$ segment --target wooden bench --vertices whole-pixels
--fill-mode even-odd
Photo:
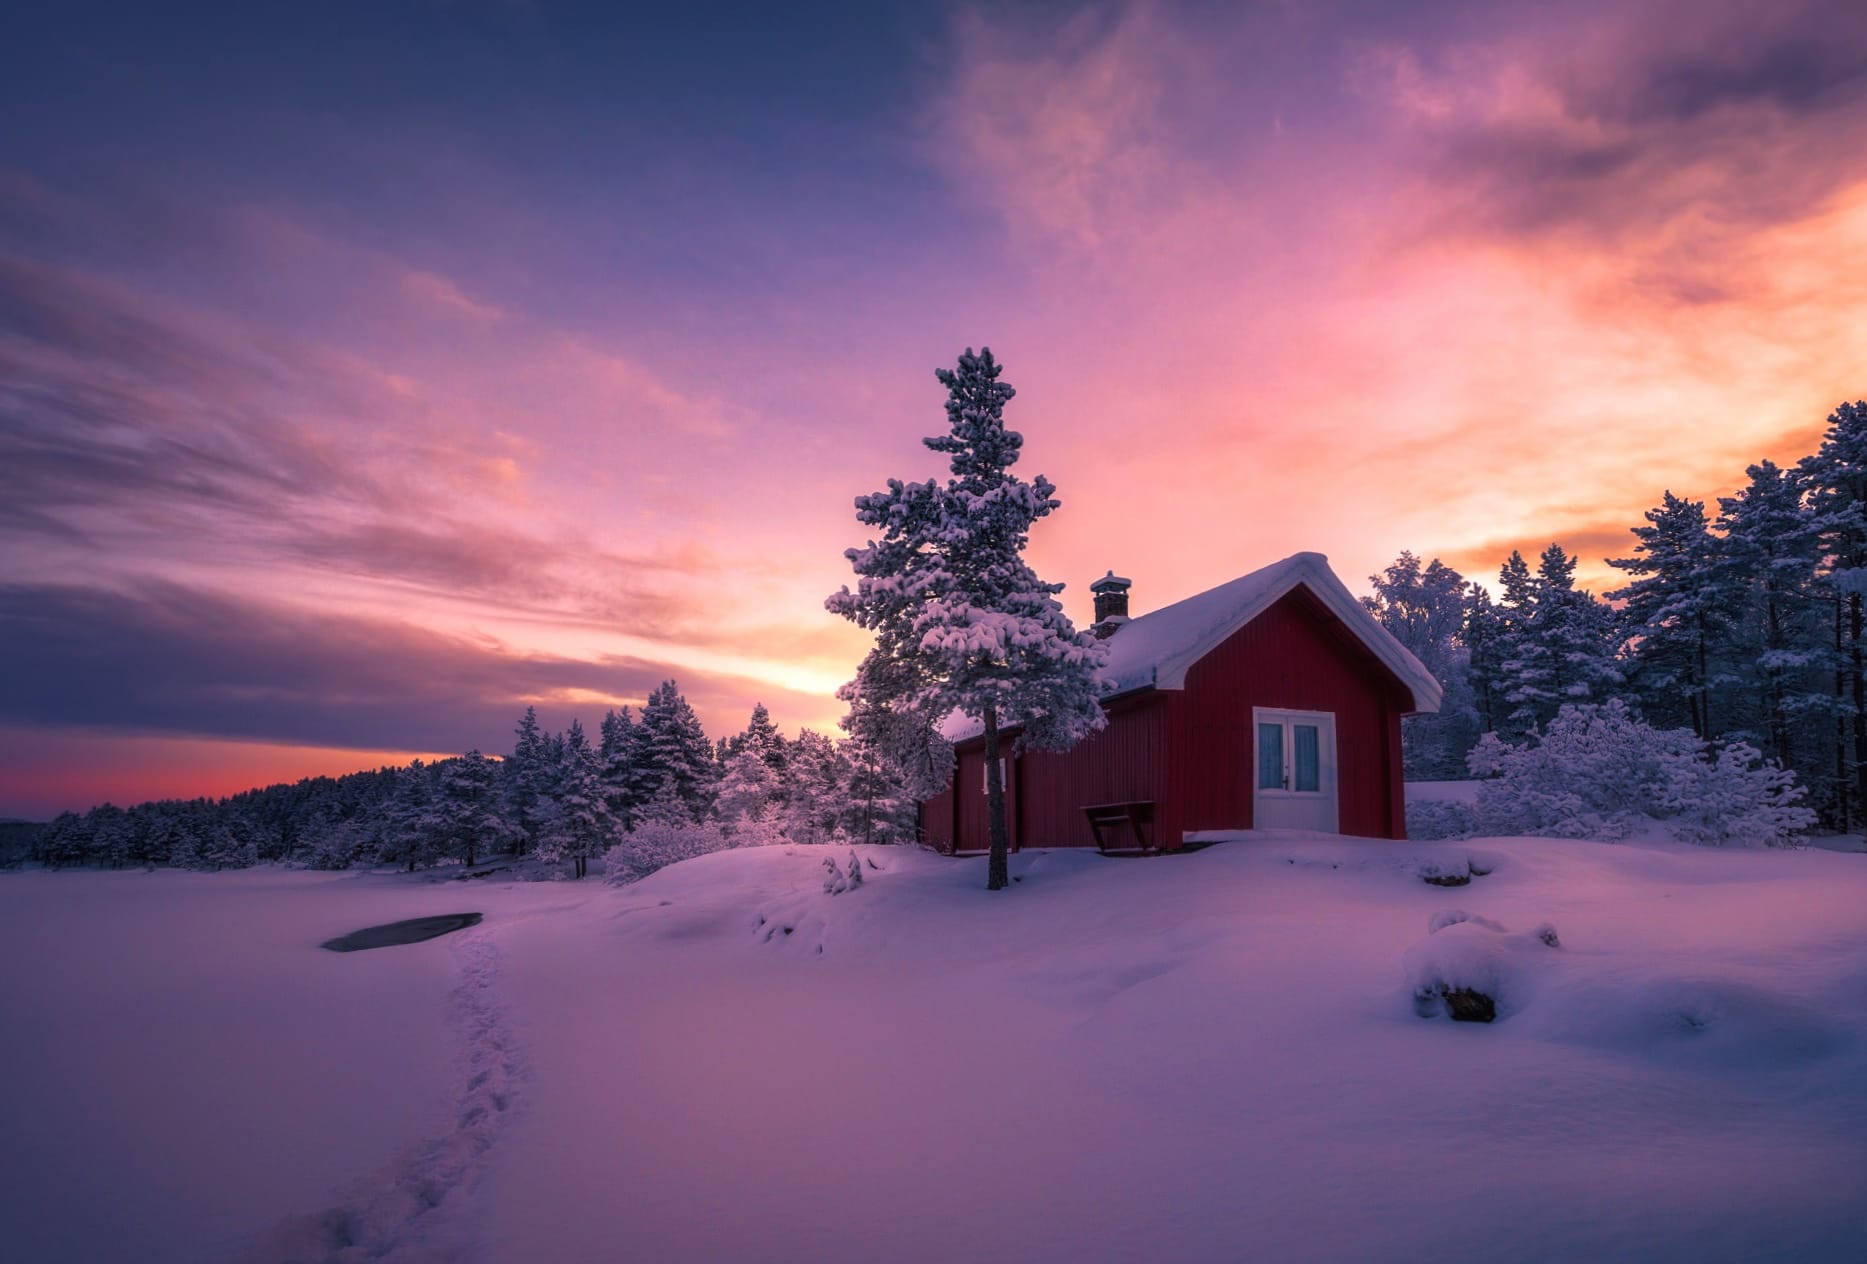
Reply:
[[[1106,854],[1111,851],[1134,851],[1147,852],[1155,849],[1146,839],[1141,826],[1152,823],[1155,803],[1151,800],[1086,806],[1082,809],[1100,851]],[[1120,838],[1120,828],[1124,823],[1129,826],[1133,837],[1133,846],[1125,845]],[[1105,827],[1112,831],[1113,837],[1104,835]]]

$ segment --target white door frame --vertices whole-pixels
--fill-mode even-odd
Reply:
[[[1254,789],[1253,828],[1299,828],[1331,833],[1339,833],[1339,785],[1335,713],[1254,706],[1252,716],[1252,757],[1248,774]],[[1295,777],[1295,727],[1314,726],[1318,732],[1318,786],[1313,790],[1296,788],[1292,783]],[[1261,725],[1276,724],[1281,728],[1282,749],[1280,753],[1283,786],[1261,787]]]

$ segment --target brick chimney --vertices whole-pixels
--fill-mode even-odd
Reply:
[[[1090,630],[1096,637],[1105,639],[1115,633],[1128,619],[1128,591],[1133,581],[1114,575],[1112,570],[1089,587],[1094,597],[1095,622]]]

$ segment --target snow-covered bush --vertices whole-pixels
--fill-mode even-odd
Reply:
[[[681,861],[727,848],[732,845],[716,822],[689,823],[646,821],[605,852],[605,881],[614,884],[625,884],[640,880],[659,869]]]
[[[1817,813],[1799,804],[1806,791],[1795,784],[1794,774],[1765,759],[1758,750],[1745,743],[1732,743],[1717,750],[1713,759],[1671,766],[1669,780],[1658,787],[1660,800],[1677,835],[1684,840],[1713,845],[1752,843],[1771,846],[1785,845],[1815,825]]]
[[[1459,839],[1472,837],[1474,832],[1473,812],[1469,805],[1457,802],[1437,800],[1417,800],[1407,802],[1405,809],[1407,838],[1418,840]]]
[[[1659,730],[1639,721],[1618,698],[1601,705],[1565,706],[1540,737],[1515,746],[1485,734],[1468,758],[1473,776],[1491,778],[1480,787],[1472,813],[1478,833],[1619,839],[1658,821],[1681,839],[1713,845],[1735,842],[1780,846],[1815,823],[1814,813],[1798,805],[1804,794],[1791,774],[1763,760],[1755,749],[1738,742],[1714,750],[1685,729]]]
[[[853,847],[848,852],[847,870],[832,856],[824,857],[822,863],[827,872],[822,887],[827,894],[835,895],[860,888],[863,882],[863,870],[862,861]]]

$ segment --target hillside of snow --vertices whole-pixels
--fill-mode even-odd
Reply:
[[[982,862],[867,848],[861,886],[827,895],[823,848],[781,847],[709,854],[634,884],[443,882],[360,874],[15,873],[1,876],[1,1137],[0,1234],[8,1259],[63,1260],[893,1261],[1006,1260],[1861,1260],[1867,1252],[1867,858],[1812,851],[1749,852],[1526,839],[1412,844],[1268,834],[1179,856],[1139,859],[1038,851],[1013,857],[1014,889],[985,893]],[[473,910],[480,926],[420,944],[340,955],[321,941],[378,922]],[[1445,993],[1467,988],[1495,998],[1495,1023],[1449,1022]]]

